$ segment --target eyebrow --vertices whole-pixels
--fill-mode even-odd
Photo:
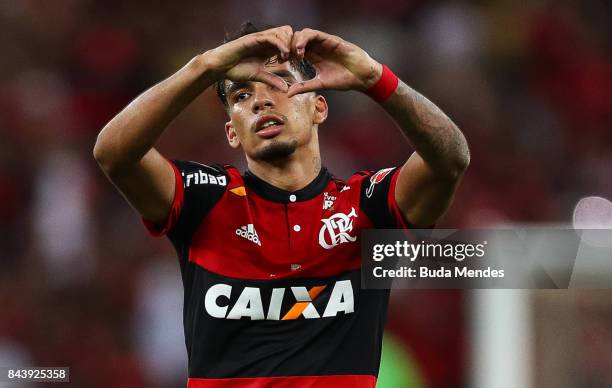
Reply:
[[[239,89],[248,87],[248,82],[235,82],[231,81],[231,83],[229,87],[227,88],[226,95],[229,97],[235,91]]]

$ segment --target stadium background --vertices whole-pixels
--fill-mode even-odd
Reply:
[[[70,0],[51,1],[0,1],[0,8],[0,246],[0,366],[71,366],[73,387],[184,387],[185,359],[181,321],[181,288],[174,253],[166,240],[148,238],[137,216],[102,176],[90,154],[97,134],[104,124],[136,95],[182,66],[194,55],[219,44],[225,31],[236,29],[243,20],[317,28],[355,42],[441,106],[457,122],[467,136],[472,152],[472,163],[442,227],[485,227],[493,225],[570,224],[577,200],[594,194],[612,200],[612,135],[612,76],[610,3],[602,1],[418,1],[375,0],[290,2],[286,1],[162,2]],[[500,317],[493,308],[474,307],[483,293],[429,290],[393,293],[380,387],[482,387],[487,375],[501,386],[612,387],[612,294],[608,291],[495,292],[522,302],[523,313],[509,314],[503,303],[496,308],[508,318],[496,321],[510,343],[527,345],[522,351],[530,366],[517,375],[505,376],[503,363],[483,369],[480,336],[477,323],[486,314]],[[331,92],[329,121],[320,129],[323,161],[337,176],[346,177],[356,170],[401,164],[408,154],[407,145],[379,107],[360,94]],[[227,148],[223,133],[224,111],[209,89],[168,128],[158,148],[168,157],[245,165],[240,154]]]

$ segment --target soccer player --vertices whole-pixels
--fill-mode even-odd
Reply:
[[[104,172],[143,218],[151,234],[168,236],[178,253],[185,293],[183,319],[189,363],[188,387],[375,387],[380,360],[381,344],[389,291],[360,289],[360,230],[367,228],[414,228],[431,226],[444,213],[469,162],[469,151],[463,134],[442,111],[356,45],[324,32],[308,29],[295,32],[289,25],[260,31],[246,22],[238,35],[220,46],[196,56],[177,72],[140,95],[107,124],[98,136],[93,154]],[[358,173],[343,182],[321,165],[317,131],[328,115],[327,101],[316,91],[325,89],[352,90],[368,94],[387,111],[416,150],[401,167]],[[166,160],[153,146],[168,124],[198,95],[214,84],[229,117],[224,129],[230,146],[243,150],[249,169],[242,174],[233,166]]]

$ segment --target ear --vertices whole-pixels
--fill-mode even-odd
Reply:
[[[319,124],[323,123],[326,119],[328,115],[328,106],[325,98],[319,94],[314,97],[314,116],[313,120],[315,124]]]
[[[240,147],[240,141],[235,130],[231,120],[225,123],[225,130],[229,145],[233,148],[236,149]]]

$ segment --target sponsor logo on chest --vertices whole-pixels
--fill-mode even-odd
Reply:
[[[354,295],[351,280],[342,280],[334,283],[333,287],[326,302],[319,304],[325,306],[317,309],[313,302],[319,298],[326,296],[324,292],[328,285],[315,286],[310,288],[304,287],[273,288],[269,298],[263,299],[260,287],[243,287],[235,303],[229,303],[235,290],[230,284],[215,284],[206,291],[204,305],[206,311],[212,318],[227,319],[236,319],[247,318],[253,320],[295,320],[300,318],[311,319],[334,317],[341,313],[349,314],[354,312]],[[283,310],[283,303],[288,297],[294,302],[289,309]]]
[[[334,202],[336,201],[336,197],[331,195],[327,192],[324,192],[323,206],[322,209],[325,210],[333,209]]]
[[[239,236],[260,246],[262,245],[258,235],[253,224],[248,224],[236,229],[235,233],[238,237]]]

